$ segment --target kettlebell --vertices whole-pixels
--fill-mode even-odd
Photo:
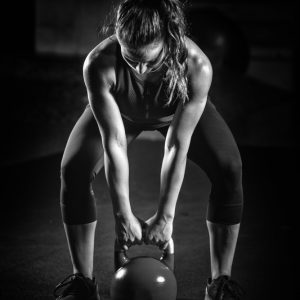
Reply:
[[[174,273],[174,243],[171,238],[167,247],[163,252],[161,258],[157,259],[149,256],[141,256],[130,258],[127,255],[127,251],[119,248],[116,240],[115,244],[114,254],[115,272],[111,282],[110,291],[111,300],[176,300],[177,292],[177,282]]]

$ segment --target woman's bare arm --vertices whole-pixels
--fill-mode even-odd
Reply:
[[[119,109],[113,96],[110,91],[111,87],[111,81],[113,70],[109,63],[109,58],[95,59],[88,56],[84,64],[83,73],[88,95],[89,102],[100,131],[104,152],[104,163],[106,179],[108,184],[113,204],[113,209],[115,217],[120,216],[124,217],[131,214],[131,210],[129,198],[129,168],[127,152],[127,141],[124,126]]]
[[[189,90],[190,99],[184,106],[181,102],[178,107],[168,131],[165,143],[164,155],[161,170],[161,180],[159,206],[157,212],[157,216],[165,220],[173,220],[175,213],[175,209],[178,197],[184,177],[186,165],[187,155],[192,135],[197,124],[202,114],[206,104],[208,92],[211,84],[212,76],[212,69],[209,61],[203,53],[194,43],[190,41],[189,49],[190,55],[188,64],[189,70]]]

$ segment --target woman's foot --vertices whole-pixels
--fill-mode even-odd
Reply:
[[[85,277],[80,273],[76,273],[68,276],[61,282],[56,286],[53,293],[56,300],[100,300],[98,285],[96,282],[95,278],[92,279]]]
[[[226,275],[222,275],[217,278],[213,280],[210,278],[208,279],[205,292],[205,300],[241,300],[243,295],[244,295],[244,291],[242,289],[238,284],[238,283],[230,279],[230,277]]]

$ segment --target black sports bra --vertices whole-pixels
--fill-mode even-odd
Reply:
[[[116,64],[116,84],[113,86],[112,91],[120,110],[123,120],[140,126],[146,129],[154,129],[169,125],[172,120],[177,107],[178,101],[174,101],[171,105],[165,107],[165,103],[169,100],[166,93],[167,85],[165,78],[167,67],[165,63],[163,63],[153,71],[146,72],[141,74],[134,70],[124,59],[121,52],[121,48],[118,42],[116,41],[117,45],[116,50],[117,61]]]

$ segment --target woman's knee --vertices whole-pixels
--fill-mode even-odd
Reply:
[[[61,184],[62,184],[71,188],[75,188],[81,185],[88,185],[92,183],[95,178],[97,174],[103,166],[103,159],[100,158],[97,162],[92,164],[88,163],[86,159],[67,159],[69,160],[63,158],[61,162],[60,170],[60,174]]]
[[[61,163],[60,174],[61,187],[60,190],[60,200],[61,204],[67,205],[71,207],[74,206],[84,206],[88,199],[94,199],[93,195],[92,184],[96,176],[95,168],[88,167],[85,163],[77,159],[71,160],[65,160],[63,159]]]
[[[242,215],[243,207],[243,199],[242,176],[242,162],[240,158],[231,158],[223,161],[221,169],[213,175],[211,179],[212,183],[212,188],[208,208],[207,215],[207,219],[213,223],[234,224],[240,223]]]
[[[223,162],[222,171],[223,177],[227,184],[234,185],[240,185],[242,182],[242,161],[240,157],[230,157],[232,158],[228,158],[224,164]]]
[[[68,163],[63,161],[61,165],[60,174],[61,180],[60,203],[62,216],[64,223],[69,224],[83,224],[92,222],[97,219],[96,208],[96,204],[92,187],[92,182],[96,175],[92,170],[87,170],[84,165],[73,163],[69,161]]]

